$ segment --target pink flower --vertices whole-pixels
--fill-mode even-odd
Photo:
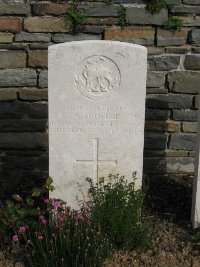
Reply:
[[[59,214],[58,213],[55,217],[58,222],[63,222],[64,221],[64,217],[61,215]]]
[[[88,212],[91,212],[92,210],[90,206],[88,205],[84,207],[84,210]]]
[[[46,225],[47,224],[47,220],[46,219],[42,219],[42,221],[41,221],[43,225]]]
[[[61,206],[60,201],[54,200],[52,200],[52,206],[55,208],[60,208]]]
[[[43,220],[45,218],[43,217],[45,216],[41,215],[39,216],[40,220]]]
[[[23,227],[20,227],[18,232],[21,234],[24,234],[26,230],[25,226],[21,226]]]
[[[12,238],[12,239],[14,242],[18,242],[19,240],[18,236],[16,235],[15,234]]]
[[[39,241],[42,241],[43,237],[44,236],[38,235],[37,238]]]
[[[79,213],[78,213],[75,218],[77,221],[84,221],[85,220],[83,216]]]
[[[44,203],[47,204],[50,202],[50,199],[44,199]]]

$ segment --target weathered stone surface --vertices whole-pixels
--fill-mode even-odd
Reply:
[[[147,88],[146,91],[147,89],[147,94],[167,94],[168,93],[168,89],[164,87],[160,87],[162,88]]]
[[[165,73],[161,72],[156,72],[148,71],[147,74],[147,87],[151,87],[149,88],[156,87],[160,87],[164,86],[165,82]]]
[[[22,29],[22,22],[21,18],[16,17],[12,17],[2,16],[0,18],[0,31],[9,31],[15,33],[20,32]]]
[[[30,4],[20,3],[0,3],[0,15],[29,15],[30,13]]]
[[[180,63],[180,56],[176,55],[172,56],[171,55],[169,56],[155,56],[148,59],[149,65],[151,70],[154,71],[165,71],[175,69],[177,69]]]
[[[165,120],[169,119],[170,111],[168,110],[162,110],[150,109],[146,109],[145,117],[146,121],[153,120]]]
[[[192,29],[189,33],[188,39],[189,43],[196,45],[200,45],[200,29]]]
[[[84,5],[86,4],[80,5],[79,4],[79,8],[85,12],[87,16],[92,17],[117,17],[118,15],[118,11],[119,7],[114,5],[98,5],[94,3],[95,4],[89,5]]]
[[[89,40],[101,40],[101,35],[84,34],[80,34],[82,33],[74,35],[66,34],[56,34],[52,36],[52,38],[53,42],[58,43],[74,41]]]
[[[194,172],[194,158],[188,157],[167,157],[169,158],[161,157],[156,157],[152,158],[145,158],[144,161],[144,172],[147,173],[161,174],[162,173],[190,173]]]
[[[196,53],[200,53],[200,47],[192,47],[192,52]]]
[[[48,139],[47,134],[39,133],[10,133],[4,134],[6,133],[0,133],[0,148],[3,149],[22,149],[20,150],[27,149],[37,149],[46,150],[48,147]]]
[[[129,25],[130,24],[138,24],[157,25],[161,25],[165,24],[168,19],[168,13],[167,9],[161,9],[161,11],[160,12],[153,15],[146,10],[145,7],[141,7],[137,6],[138,7],[130,6],[129,8],[129,5],[126,9],[126,19]]]
[[[198,109],[199,109],[199,95],[195,96],[195,108]]]
[[[76,184],[78,180],[83,186],[85,193],[86,185],[82,177],[91,177],[95,182],[100,177],[105,177],[110,173],[123,173],[130,178],[134,168],[137,173],[137,178],[136,188],[140,188],[142,181],[143,142],[146,83],[147,51],[145,47],[120,42],[100,41],[96,41],[73,42],[51,46],[49,50],[49,127],[50,145],[49,149],[50,153],[50,176],[55,177],[54,182],[56,189],[52,196],[55,197],[60,195],[77,207],[75,196],[78,192]],[[99,160],[105,160],[94,172],[94,165],[86,164],[84,160],[93,159],[94,151],[98,153],[97,166]],[[84,83],[83,78],[85,74],[88,78],[88,82]],[[66,186],[66,172],[69,174],[67,184],[71,186]],[[120,123],[110,125],[110,118],[113,123],[120,122]],[[93,81],[89,82],[91,76]],[[65,167],[60,168],[61,165]]]
[[[122,29],[119,27],[111,27],[113,28],[109,28],[105,29],[105,40],[116,40],[129,42],[144,45],[150,45],[154,44],[154,40],[155,30],[151,27],[129,27]]]
[[[177,109],[186,108],[191,108],[192,106],[192,101],[193,97],[190,95],[173,94],[163,95],[155,94],[157,95],[150,94],[152,95],[147,95],[146,102],[146,106],[149,108],[155,108],[168,109],[179,108]]]
[[[30,50],[28,54],[28,65],[31,67],[36,67],[47,68],[48,66],[48,51],[46,50],[32,50],[32,51]]]
[[[196,144],[196,134],[188,133],[189,134],[183,133],[175,133],[171,134],[171,140],[170,138],[169,148],[172,149],[176,149],[191,150],[195,150]]]
[[[158,55],[164,53],[165,53],[165,49],[161,47],[147,47],[148,53],[148,55]]]
[[[35,89],[29,88],[21,88],[23,89],[18,89],[18,96],[19,100],[36,101],[40,101],[49,99],[48,98],[48,93],[47,89],[38,89],[40,90],[33,88]],[[1,92],[0,90],[0,94],[1,96]]]
[[[192,133],[196,133],[197,131],[197,123],[195,122],[183,122],[182,125],[182,131],[185,132]]]
[[[87,17],[84,23],[84,24],[89,25],[117,25],[118,23],[118,18],[109,17],[105,18],[91,17]]]
[[[28,49],[28,44],[24,43],[17,43],[1,44],[0,42],[0,49],[13,50],[24,50]]]
[[[176,47],[167,47],[166,49],[166,53],[177,54],[184,54],[190,51],[191,50],[191,46],[187,45],[182,45],[184,46]]]
[[[12,43],[13,42],[13,38],[15,36],[11,33],[0,33],[0,43]]]
[[[24,86],[36,86],[37,82],[37,75],[35,70],[31,69],[20,69],[16,70],[10,69],[12,70],[0,70],[0,86],[3,87]]]
[[[98,26],[90,25],[85,25],[83,28],[82,32],[84,33],[99,34],[103,33],[104,32],[104,28],[106,27],[102,26]]]
[[[200,4],[199,0],[183,0],[184,5],[185,4],[192,5],[200,5]]]
[[[187,6],[184,5],[180,6],[175,6],[171,8],[171,13],[180,14],[200,14],[200,6]]]
[[[183,28],[179,31],[168,30],[158,29],[157,34],[157,45],[160,46],[180,45],[184,45],[186,42],[189,29],[185,28],[184,30]]]
[[[31,170],[33,171],[35,169],[42,171],[43,170],[48,170],[48,158],[47,156],[39,155],[35,156],[34,154],[32,155],[19,155],[20,154],[18,151],[18,155],[7,155],[1,157],[2,167],[3,170],[8,170],[6,169],[12,170],[16,170],[14,171],[21,170]],[[23,265],[16,265],[19,267],[23,267]]]
[[[187,26],[189,27],[193,26],[192,27],[196,26],[200,26],[200,16],[195,16],[190,15],[186,16],[175,16],[173,17],[178,18],[182,20],[183,26]]]
[[[19,102],[7,103],[1,102],[0,105],[0,119],[25,119],[29,118],[34,119],[46,119],[48,116],[48,108],[47,103],[38,103],[40,102],[34,103],[29,103]]]
[[[52,45],[52,43],[30,43],[29,47],[31,48],[29,49],[38,50],[47,50],[50,45]]]
[[[170,121],[171,120],[163,122],[155,121],[150,121],[145,123],[145,130],[148,131],[165,132],[180,132],[181,124],[180,122]]]
[[[27,170],[32,170],[36,168],[36,162],[35,157],[28,157],[24,156],[6,155],[1,157],[1,166],[3,170],[7,170],[5,169],[8,168],[11,170],[18,170],[22,169]]]
[[[200,70],[200,55],[186,55],[185,62],[185,67],[186,69],[195,70]],[[199,81],[200,83],[200,78]],[[200,76],[200,73],[199,74]]]
[[[125,4],[147,4],[148,0],[123,0],[124,5]],[[123,2],[121,0],[113,0],[112,2],[116,4],[121,4]],[[103,0],[97,0],[101,2]],[[92,0],[88,0],[91,1],[92,3]],[[178,0],[174,0],[176,1]]]
[[[164,150],[146,150],[144,156],[147,157],[156,157],[160,156],[171,157],[194,157],[195,155],[194,151],[180,150],[175,150],[168,149]]]
[[[9,120],[5,119],[7,120],[0,120],[0,132],[43,132],[46,130],[47,126],[47,121],[43,120],[33,120],[27,119]]]
[[[59,15],[66,14],[67,11],[70,5],[69,4],[65,4],[49,3],[35,3],[32,5],[33,11],[33,13],[36,15],[42,16],[43,15]]]
[[[28,31],[29,32],[69,32],[70,30],[70,24],[68,23],[67,22],[65,18],[49,17],[29,17],[24,20],[24,29]]]
[[[181,0],[165,0],[166,3],[170,5],[180,5],[181,4]]]
[[[169,87],[173,92],[186,93],[198,93],[200,89],[200,72],[190,71],[173,71],[175,72],[170,72],[168,75]]]
[[[47,88],[48,86],[48,71],[44,70],[45,71],[41,71],[39,75],[39,87],[42,88]]]
[[[26,56],[25,52],[21,51],[0,51],[0,69],[7,68],[21,68],[26,67]]]
[[[51,40],[51,36],[50,34],[34,33],[31,34],[23,32],[24,33],[19,33],[15,35],[15,41],[18,42],[50,42]]]
[[[153,150],[159,149],[161,150],[166,149],[167,144],[168,136],[167,134],[153,133],[147,132],[146,134],[145,132],[144,147],[145,151],[147,149],[155,149]]]
[[[0,101],[12,101],[16,100],[16,89],[10,88],[3,88],[1,89],[0,90]]]
[[[173,118],[174,120],[187,121],[197,121],[198,116],[198,112],[195,110],[173,110]]]

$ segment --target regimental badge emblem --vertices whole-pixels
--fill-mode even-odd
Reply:
[[[77,71],[74,76],[75,82],[76,87],[81,94],[85,97],[89,99],[96,100],[100,100],[108,98],[115,94],[120,84],[120,72],[118,67],[115,62],[107,57],[103,56],[99,56],[95,55],[97,56],[92,56],[87,58],[82,62],[80,64]]]

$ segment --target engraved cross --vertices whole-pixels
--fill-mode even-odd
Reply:
[[[111,164],[116,166],[117,164],[117,160],[99,160],[98,157],[99,141],[99,139],[97,138],[92,139],[94,140],[94,159],[92,160],[76,160],[76,164],[93,164],[94,168],[94,181],[97,182],[98,182],[98,166],[103,164]]]

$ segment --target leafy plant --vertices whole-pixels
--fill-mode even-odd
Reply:
[[[200,231],[199,230],[197,231],[196,232],[193,237],[192,239],[194,246],[194,248],[200,251]]]
[[[141,222],[141,215],[143,202],[144,198],[144,194],[142,190],[135,190],[135,174],[133,177],[133,182],[129,183],[123,176],[119,178],[119,175],[109,175],[109,182],[105,184],[104,178],[100,179],[99,183],[95,184],[93,182],[91,179],[87,178],[90,186],[89,191],[89,196],[90,198],[89,205],[91,205],[93,211],[91,215],[91,219],[95,224],[100,226],[103,232],[108,235],[115,248],[120,249],[132,249],[140,247],[145,247],[147,240],[147,232],[143,226]]]
[[[43,212],[40,208],[37,209],[38,217],[38,227],[34,230],[23,225],[17,229],[16,233],[12,238],[13,242],[20,244],[23,249],[23,259],[30,267],[66,267],[64,266],[76,267],[80,266],[85,267],[92,267],[94,266],[101,267],[104,261],[109,255],[111,251],[111,245],[108,239],[102,235],[100,228],[96,225],[93,225],[90,218],[92,211],[89,206],[82,207],[80,212],[75,211],[68,206],[62,200],[54,199],[44,199],[46,207]]]
[[[154,14],[159,13],[162,8],[167,8],[171,7],[167,4],[165,0],[149,0],[148,4],[146,6],[146,10],[152,14]]]
[[[1,205],[0,212],[0,231],[1,245],[4,245],[8,240],[13,231],[14,228],[18,227],[23,224],[24,225],[34,224],[34,222],[37,222],[34,217],[38,214],[35,208],[38,204],[41,198],[41,196],[46,195],[55,188],[52,185],[52,178],[48,177],[42,187],[34,187],[30,196],[23,197],[19,196],[21,195],[15,194],[12,196],[13,200],[7,200],[6,203]]]
[[[180,30],[183,24],[183,21],[179,18],[171,16],[167,19],[169,20],[165,23],[164,28],[169,30],[173,29],[171,30]]]
[[[127,22],[126,21],[126,6],[125,8],[122,4],[119,6],[118,15],[118,23],[122,28],[126,26]]]
[[[110,5],[113,3],[113,0],[104,0],[105,4]]]
[[[68,10],[66,15],[67,21],[69,21],[71,25],[71,30],[72,34],[75,34],[80,31],[81,26],[84,22],[86,18],[85,12],[84,14],[78,7],[79,1],[80,0],[73,0],[71,4],[69,9]]]

